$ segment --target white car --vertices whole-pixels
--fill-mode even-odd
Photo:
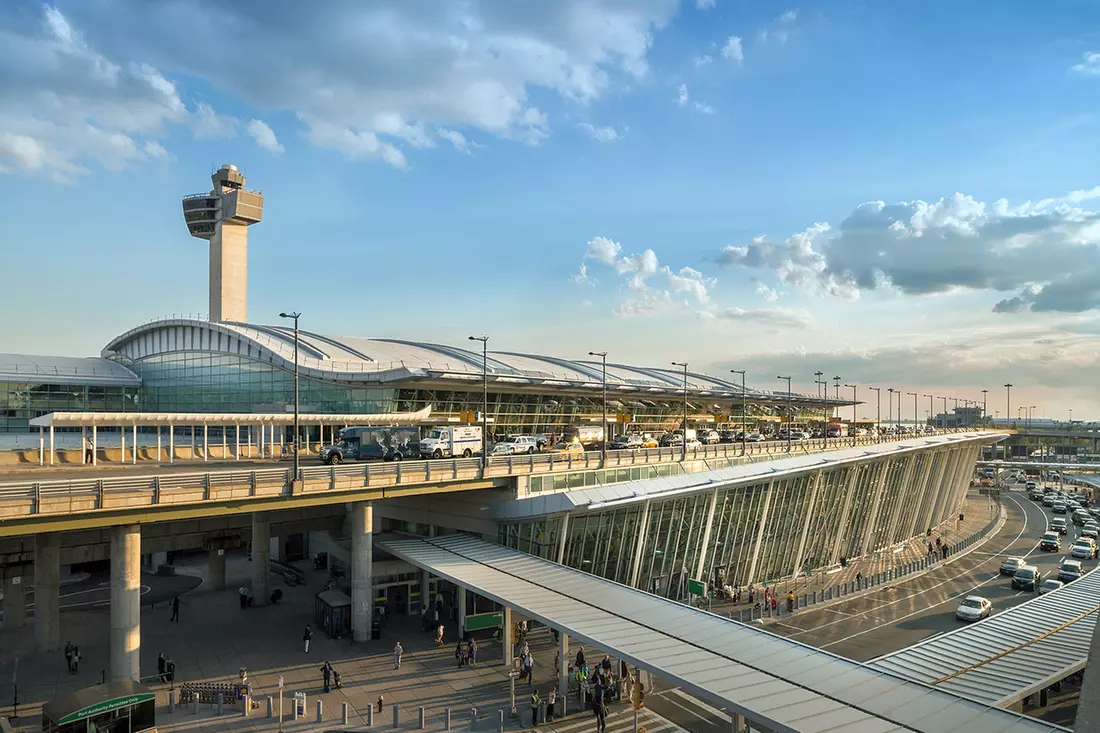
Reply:
[[[539,449],[535,438],[531,436],[515,436],[494,445],[492,453],[497,454],[533,454]],[[497,450],[502,446],[506,446],[507,450]]]
[[[992,606],[991,601],[983,597],[977,596],[966,596],[956,610],[956,618],[965,621],[977,621],[989,617],[992,610]]]
[[[1051,592],[1059,589],[1063,587],[1064,583],[1056,579],[1051,578],[1043,581],[1038,588],[1040,594]]]
[[[763,442],[766,440],[764,436],[757,432],[752,432],[747,435],[745,439],[746,442]]]

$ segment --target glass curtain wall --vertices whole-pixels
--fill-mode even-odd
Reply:
[[[29,419],[53,412],[70,411],[74,412],[89,411],[114,412],[134,411],[139,409],[137,388],[95,386],[76,384],[52,384],[13,382],[0,382],[0,433],[29,432]]]

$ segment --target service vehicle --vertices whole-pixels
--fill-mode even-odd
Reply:
[[[514,454],[532,454],[538,451],[538,444],[536,438],[532,436],[513,436],[497,443],[493,448],[493,453],[498,453],[497,446],[504,446],[507,453]]]
[[[847,437],[848,433],[848,428],[847,424],[839,423],[829,423],[827,430],[827,437],[832,438]]]
[[[978,596],[966,596],[957,608],[956,613],[956,618],[965,621],[977,621],[989,617],[992,611],[992,604],[988,599]]]
[[[351,460],[376,460],[397,461],[420,458],[419,447],[420,434],[418,428],[410,426],[348,426],[339,431],[336,444],[321,447],[318,454],[324,464],[332,465]]]
[[[1044,551],[1048,551],[1057,552],[1061,550],[1061,545],[1059,533],[1052,531],[1047,531],[1040,537],[1039,548]]]
[[[559,440],[568,443],[575,442],[579,443],[586,448],[598,448],[604,439],[604,429],[597,425],[583,425],[565,428]]]
[[[420,455],[434,459],[460,457],[468,458],[482,451],[482,430],[480,426],[461,425],[433,427],[420,442]]]

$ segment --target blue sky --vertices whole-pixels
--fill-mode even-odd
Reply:
[[[186,235],[179,197],[208,189],[211,168],[233,161],[266,196],[265,220],[250,232],[250,320],[269,323],[281,309],[300,309],[305,327],[322,332],[462,342],[469,333],[490,333],[492,347],[576,356],[604,348],[620,361],[660,365],[674,359],[715,374],[745,366],[768,389],[776,373],[792,373],[808,392],[817,368],[859,383],[973,399],[1012,380],[1015,402],[1056,417],[1100,415],[1100,391],[1092,375],[1100,360],[1099,180],[1100,7],[1096,3],[752,2],[729,0],[571,0],[530,2],[397,3],[331,2],[319,10],[298,3],[108,0],[46,4],[16,0],[0,19],[0,191],[9,213],[2,250],[5,267],[3,351],[93,355],[113,336],[146,319],[206,309],[206,243]]]

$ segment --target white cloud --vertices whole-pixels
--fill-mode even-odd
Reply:
[[[1083,54],[1082,61],[1072,67],[1072,71],[1088,75],[1100,75],[1100,52],[1088,52]]]
[[[747,245],[728,245],[717,259],[724,264],[774,272],[778,281],[805,290],[820,290],[834,295],[857,297],[861,291],[889,289],[909,296],[962,290],[1017,294],[1003,298],[993,306],[994,312],[1081,312],[1100,309],[1100,213],[1080,205],[1100,198],[1100,189],[1091,189],[1015,206],[1002,199],[988,204],[959,193],[932,203],[919,200],[888,205],[880,201],[861,204],[835,228],[821,222],[776,244],[760,236]]]
[[[107,0],[92,7],[76,3],[71,12],[105,48],[123,48],[165,68],[180,69],[263,111],[291,111],[303,122],[305,139],[353,158],[378,158],[405,168],[409,149],[434,145],[441,138],[455,144],[455,137],[440,130],[457,131],[467,138],[472,130],[535,145],[551,134],[550,118],[531,98],[540,89],[573,103],[588,104],[614,88],[646,77],[653,35],[675,17],[677,0],[573,0],[517,4],[508,0],[448,4],[429,10],[419,3],[332,2],[309,8],[296,3],[225,4],[199,12],[182,12],[179,5],[132,0]],[[233,36],[235,64],[224,63],[224,34]]]
[[[697,111],[703,114],[710,115],[714,114],[715,112],[714,108],[708,104],[698,101],[693,101],[693,108]]]
[[[599,281],[589,276],[587,264],[582,262],[579,266],[577,272],[569,279],[575,284],[585,286],[597,286]]]
[[[784,43],[788,40],[795,27],[798,16],[798,10],[787,10],[781,14],[770,24],[759,30],[757,36],[759,41],[766,42],[773,40]]]
[[[252,119],[247,126],[247,130],[249,134],[258,145],[275,154],[279,154],[284,152],[284,148],[278,141],[274,132],[267,124],[260,120],[256,119]]]
[[[783,308],[759,309],[746,309],[738,307],[732,307],[713,312],[709,311],[702,311],[699,315],[705,319],[718,319],[747,324],[755,324],[773,327],[777,329],[800,329],[808,327],[813,321],[807,312]]]
[[[471,144],[463,134],[455,130],[444,128],[439,128],[436,132],[439,137],[451,143],[456,151],[463,153],[470,153]]]
[[[796,21],[798,16],[798,10],[787,10],[779,16],[779,22],[786,24],[792,23]]]
[[[730,36],[723,47],[721,53],[724,58],[740,63],[743,62],[744,58],[742,43],[742,39],[737,36]]]
[[[706,10],[714,8],[716,5],[716,0],[696,0],[696,8],[700,10]]]
[[[679,106],[685,106],[689,101],[689,95],[688,90],[686,84],[680,84],[678,91],[677,102]]]
[[[710,291],[718,281],[687,265],[675,271],[670,266],[661,264],[656,253],[651,249],[624,256],[621,244],[605,237],[595,237],[587,242],[585,257],[578,271],[571,279],[575,283],[583,285],[595,284],[585,264],[590,261],[599,263],[609,268],[622,278],[622,285],[630,294],[614,313],[621,316],[630,316],[655,313],[666,310],[683,308],[691,301],[697,306],[708,306],[711,301]]]
[[[687,84],[680,84],[678,89],[677,102],[678,106],[684,107],[690,104],[692,109],[703,114],[711,115],[715,112],[714,108],[708,104],[697,100],[691,100],[688,89]]]
[[[600,142],[609,142],[621,139],[622,135],[612,126],[596,127],[589,123],[582,122],[576,126],[591,138]]]
[[[0,13],[0,173],[37,173],[59,181],[68,181],[88,171],[91,163],[118,170],[134,162],[164,157],[166,150],[155,139],[164,134],[168,125],[187,121],[188,113],[174,85],[150,64],[111,59],[96,50],[60,10],[44,5],[41,24],[25,24],[25,13]]]
[[[693,62],[696,67],[700,67],[708,65],[713,62],[713,58],[708,54],[696,56],[693,58]]]
[[[234,117],[219,115],[207,102],[198,102],[193,115],[192,130],[195,137],[199,139],[212,139],[234,137],[239,133],[240,121]]]
[[[756,293],[762,297],[762,299],[768,302],[774,302],[778,300],[779,296],[778,292],[764,283],[758,281],[756,285]]]

